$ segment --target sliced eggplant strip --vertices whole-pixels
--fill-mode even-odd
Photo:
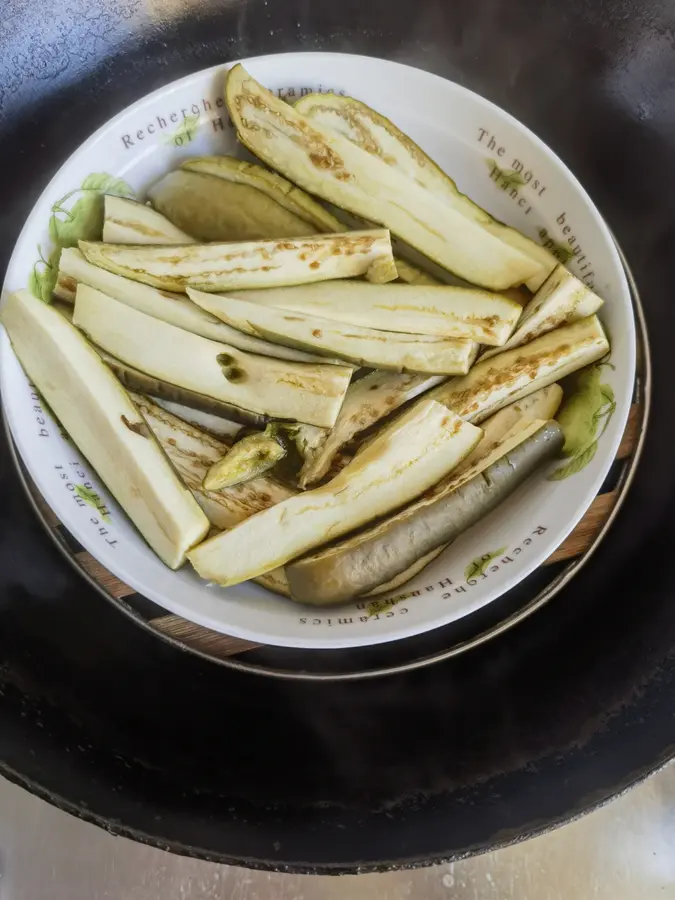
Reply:
[[[171,568],[178,568],[185,560],[186,551],[203,539],[208,529],[208,521],[191,495],[181,483],[159,445],[152,437],[132,400],[86,340],[56,309],[38,300],[25,290],[9,296],[2,310],[2,320],[14,349],[28,376],[43,396],[66,431],[158,556]]]
[[[455,182],[407,135],[401,131],[389,120],[365,104],[350,97],[338,95],[310,94],[295,102],[295,109],[309,119],[312,123],[347,139],[365,151],[385,162],[405,177],[415,181],[462,212],[469,219],[478,223],[489,233],[530,257],[538,266],[537,274],[528,279],[527,286],[532,290],[537,290],[557,263],[557,259],[543,247],[518,231],[496,220],[480,207],[459,191]]]
[[[362,276],[379,281],[396,279],[397,275],[392,253],[389,232],[384,229],[336,235],[320,235],[290,239],[166,246],[146,246],[99,243],[80,241],[80,250],[91,263],[114,273],[163,290],[183,292],[189,287],[214,292],[240,289],[272,287]]]
[[[536,275],[541,267],[522,252],[489,233],[480,222],[466,215],[460,205],[439,197],[349,140],[316,124],[257,83],[240,64],[228,71],[225,90],[226,102],[240,139],[256,156],[309,192],[370,221],[380,223],[434,261],[472,283],[496,290],[520,284]]]
[[[103,241],[107,243],[132,244],[157,244],[162,245],[192,243],[193,238],[176,226],[159,212],[146,205],[134,200],[110,195],[104,197],[104,210]]]
[[[189,296],[198,305],[230,325],[246,333],[297,348],[335,356],[355,365],[388,370],[434,374],[449,374],[466,373],[475,359],[478,344],[465,338],[439,338],[422,335],[403,334],[347,325],[326,319],[278,309],[227,296],[217,296],[188,289]]]
[[[248,482],[264,474],[274,468],[286,455],[286,448],[268,431],[249,435],[239,441],[221,458],[210,467],[204,478],[203,486],[206,491],[219,491],[223,489]]]
[[[358,434],[371,426],[407,402],[435,386],[443,380],[443,376],[429,376],[381,371],[377,370],[350,384],[336,422],[331,430],[317,429],[310,426],[297,426],[296,443],[304,460],[300,476],[300,485],[303,489],[321,480],[329,471],[338,453]]]
[[[517,328],[503,347],[491,349],[480,357],[485,359],[496,354],[528,343],[536,338],[561,326],[590,316],[597,312],[603,303],[602,299],[562,266],[558,266],[551,274],[525,308]]]
[[[399,419],[391,433],[376,441],[328,484],[290,499],[267,510],[230,531],[205,541],[190,555],[191,562],[201,576],[224,586],[235,584],[273,570],[330,538],[336,538],[408,502],[425,491],[446,474],[473,449],[481,435],[480,430],[462,421],[438,404],[429,401]]]
[[[161,290],[109,272],[87,261],[81,252],[75,248],[63,249],[60,260],[55,296],[67,302],[74,303],[78,283],[83,283],[140,311],[198,335],[233,346],[240,350],[271,357],[299,362],[330,363],[342,365],[341,361],[289,348],[247,335],[225,324],[190,301],[184,295]]]
[[[527,396],[598,360],[609,352],[609,343],[598,318],[594,315],[554,330],[521,347],[506,351],[488,359],[478,361],[466,376],[446,381],[428,395],[468,421],[479,423],[503,407]]]
[[[487,345],[503,345],[509,339],[522,313],[520,305],[497,294],[479,290],[447,286],[418,286],[403,284],[369,284],[357,281],[337,281],[329,284],[316,284],[266,290],[255,290],[237,293],[227,292],[229,296],[272,307],[376,330],[443,337],[465,338]]]
[[[154,207],[170,220],[200,241],[253,241],[268,238],[293,238],[316,234],[318,229],[252,186],[181,168],[167,174],[150,188],[148,195]]]
[[[144,314],[85,285],[78,286],[73,323],[85,332],[96,345],[128,365],[166,383],[263,416],[331,427],[337,417],[351,376],[351,368],[288,362],[245,353],[227,345],[211,341]]]
[[[192,494],[212,525],[221,530],[233,527],[247,518],[294,495],[295,491],[280,483],[272,477],[264,475],[246,483],[215,492],[208,491],[203,488],[203,480],[210,466],[225,455],[232,445],[231,440],[219,439],[165,410],[145,396],[133,393],[132,398],[149,427],[165,452],[178,475]]]
[[[563,441],[562,431],[555,422],[535,421],[464,473],[446,478],[421,499],[374,526],[339,543],[286,565],[286,574],[294,601],[316,605],[327,605],[348,602],[390,581],[433,551],[448,544],[494,509],[536,469],[559,452]]]
[[[554,419],[562,402],[563,391],[559,384],[551,384],[503,408],[482,423],[483,437],[475,449],[457,468],[453,474],[459,474],[493,451],[514,429],[527,427],[535,420],[548,421]]]

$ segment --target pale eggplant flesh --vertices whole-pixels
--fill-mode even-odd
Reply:
[[[503,407],[555,382],[600,359],[609,352],[610,346],[599,319],[593,315],[549,332],[524,345],[477,362],[466,376],[448,380],[428,394],[468,421],[479,423]]]
[[[562,431],[555,422],[536,421],[514,438],[510,447],[507,442],[462,475],[450,477],[441,482],[424,497],[397,514],[350,538],[286,565],[285,569],[293,600],[312,605],[328,605],[345,603],[363,595],[392,579],[435,550],[448,544],[494,509],[544,462],[559,454],[563,441]]]
[[[298,426],[296,434],[296,444],[303,458],[303,464],[300,474],[300,486],[305,488],[319,481],[327,475],[336,457],[349,442],[362,432],[371,427],[404,404],[440,383],[444,377],[375,370],[350,384],[336,422],[331,429],[317,429],[311,426]]]
[[[522,308],[519,304],[499,294],[477,289],[443,285],[432,286],[395,283],[380,285],[351,280],[282,288],[241,292],[228,292],[228,296],[271,307],[382,331],[443,337],[466,338],[485,345],[502,346],[508,341],[521,316]]]
[[[230,296],[219,296],[188,289],[189,296],[197,304],[229,325],[250,334],[276,342],[342,359],[354,365],[400,372],[413,372],[431,374],[462,374],[468,371],[476,356],[478,344],[466,338],[440,338],[427,335],[405,334],[361,327],[258,304]]]
[[[25,290],[8,297],[2,311],[2,320],[14,349],[28,376],[43,396],[70,437],[158,556],[172,569],[183,565],[186,551],[203,539],[208,529],[208,520],[178,477],[129,396],[82,335],[53,307],[38,300]]]
[[[485,359],[496,354],[528,343],[536,338],[565,324],[580,320],[596,313],[603,304],[602,299],[563,266],[558,266],[549,276],[525,308],[516,329],[506,342],[500,348],[489,348],[480,358]]]
[[[387,229],[372,230],[333,235],[322,234],[305,237],[219,243],[157,246],[114,244],[80,241],[79,248],[91,263],[114,273],[163,290],[185,292],[188,287],[210,292],[255,288],[275,287],[362,276],[377,283],[384,283],[398,278]]]
[[[145,204],[126,198],[108,195],[104,199],[104,219],[102,239],[107,243],[142,244],[157,244],[161,245],[189,243],[194,239],[175,225],[159,212]]]

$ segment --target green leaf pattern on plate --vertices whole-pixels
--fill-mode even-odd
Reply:
[[[502,555],[506,552],[506,546],[493,551],[491,551],[475,558],[467,565],[464,572],[466,581],[469,581],[485,574],[485,570],[490,563],[496,558]]]
[[[61,249],[76,246],[79,240],[101,240],[103,224],[103,198],[105,193],[134,198],[135,192],[126,181],[106,173],[92,173],[85,178],[81,187],[70,192],[52,205],[49,227],[49,234],[52,244],[52,249],[46,258],[41,246],[37,246],[39,258],[34,265],[28,280],[28,288],[35,297],[49,304],[56,281]]]
[[[598,442],[604,433],[616,408],[615,395],[611,386],[601,382],[603,367],[612,365],[606,361],[590,367],[581,372],[577,380],[576,389],[565,402],[557,418],[565,437],[563,456],[568,457],[571,461],[556,470],[549,476],[549,480],[563,480],[583,470],[593,459],[597,450]]]
[[[572,248],[568,245],[554,240],[546,229],[540,229],[539,235],[542,245],[564,265],[571,260],[574,254]]]
[[[75,487],[75,495],[97,511],[101,519],[106,523],[110,522],[110,515],[104,511],[105,508],[100,496],[94,491],[78,483]]]
[[[46,260],[43,254],[41,246],[38,244],[38,252],[39,258],[34,264],[29,276],[28,287],[33,296],[47,303],[51,302],[51,296],[56,280],[58,264],[58,255],[55,249]]]
[[[196,115],[186,116],[172,135],[166,137],[164,142],[178,147],[190,144],[196,135],[200,118],[200,114],[194,114]]]
[[[500,167],[495,159],[487,159],[486,162],[490,171],[490,177],[502,187],[506,189],[513,187],[518,187],[526,185],[527,183],[521,174],[514,169],[507,170]]]

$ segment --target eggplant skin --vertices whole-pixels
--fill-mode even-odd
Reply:
[[[341,542],[286,565],[286,572],[293,600],[310,605],[323,606],[348,602],[364,595],[392,579],[438,547],[448,544],[494,509],[544,462],[560,453],[563,441],[562,429],[552,421],[544,424],[523,441],[454,489],[444,491],[441,485],[401,512],[366,530]]]

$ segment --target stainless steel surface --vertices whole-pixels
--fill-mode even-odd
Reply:
[[[63,813],[4,780],[0,780],[0,900],[343,900],[360,900],[375,897],[382,900],[571,900],[668,900],[675,897],[675,765],[671,765],[600,810],[557,830],[519,845],[463,862],[414,871],[335,878],[324,876],[300,876],[247,871],[179,857],[114,836]]]

